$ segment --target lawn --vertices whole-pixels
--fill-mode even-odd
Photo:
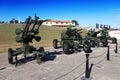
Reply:
[[[0,26],[0,53],[6,53],[8,49],[9,48],[13,48],[14,49],[20,46],[22,45],[20,43],[16,43],[15,38],[16,37],[15,30],[17,28],[23,28],[21,27],[26,25],[20,24],[3,24],[1,25]],[[36,47],[40,47],[41,46],[45,47],[52,46],[52,43],[53,39],[59,39],[60,41],[61,32],[67,28],[54,27],[42,26],[39,28],[39,34],[37,35],[40,35],[42,39],[41,40],[40,42],[33,41],[33,42],[32,46],[33,45]],[[85,33],[87,32],[83,30],[82,36],[83,35],[87,34]]]

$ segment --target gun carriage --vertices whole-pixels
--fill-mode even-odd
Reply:
[[[113,38],[110,37],[108,33],[108,29],[106,28],[103,29],[98,31],[96,31],[92,30],[88,31],[86,38],[91,41],[90,42],[91,47],[100,46],[107,47],[109,42],[108,40],[111,40],[113,44],[114,43],[117,43],[117,39],[113,37]]]
[[[28,55],[29,54],[31,53],[35,55],[37,59],[37,63],[40,63],[44,57],[44,49],[45,48],[41,47],[37,49],[30,44],[31,43],[33,43],[33,39],[38,42],[42,39],[40,38],[42,37],[38,36],[39,30],[39,28],[41,25],[43,23],[38,20],[40,18],[35,15],[35,18],[33,26],[31,28],[31,17],[29,16],[27,20],[26,25],[23,30],[19,28],[17,28],[15,32],[17,36],[16,37],[16,41],[17,43],[21,43],[22,45],[23,46],[15,49],[17,50],[14,50],[11,48],[8,49],[8,61],[11,65],[13,62],[14,56],[17,63],[18,59],[17,61],[17,56],[23,54],[23,55],[25,59]]]
[[[90,53],[91,51],[90,44],[88,40],[87,39],[83,39],[80,32],[82,29],[78,30],[76,29],[72,29],[69,27],[68,26],[67,30],[62,32],[61,35],[61,41],[58,41],[58,39],[54,39],[53,42],[53,46],[55,49],[59,48],[58,45],[61,46],[62,46],[63,50],[63,52],[67,54],[72,53],[73,53],[73,52],[78,50],[80,46],[83,46],[83,50],[87,53]]]

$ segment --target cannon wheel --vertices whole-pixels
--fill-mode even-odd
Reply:
[[[57,38],[56,40],[55,38],[53,41],[53,46],[56,50],[58,48],[57,44],[58,42]]]
[[[68,42],[64,42],[63,45],[63,50],[65,54],[69,54],[70,52],[70,46]]]
[[[12,64],[13,62],[13,52],[12,48],[9,48],[8,51],[8,60],[9,64]]]
[[[107,39],[103,39],[102,44],[105,48],[106,47],[108,46],[108,42]]]
[[[91,47],[90,43],[86,42],[83,44],[83,51],[86,53],[90,53],[91,51]]]
[[[39,52],[44,53],[44,48],[42,47],[41,46],[38,50]]]
[[[112,43],[117,43],[117,39],[116,38],[112,38]]]
[[[95,42],[96,41],[92,40],[90,42],[91,47],[95,47]]]
[[[37,50],[41,53],[43,54],[37,54],[37,62],[38,64],[42,62],[44,59],[44,49],[45,48],[41,47]]]

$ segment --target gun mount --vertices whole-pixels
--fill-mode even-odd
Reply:
[[[19,28],[17,28],[15,32],[17,36],[16,37],[16,41],[17,43],[21,43],[23,46],[19,48],[16,48],[16,50],[12,50],[12,48],[9,48],[8,51],[8,61],[11,65],[13,62],[13,57],[16,57],[15,60],[16,58],[16,62],[17,64],[17,56],[21,54],[24,54],[22,55],[26,58],[29,53],[34,53],[32,54],[36,55],[37,61],[37,63],[40,63],[44,57],[44,49],[45,48],[41,47],[37,49],[31,45],[29,44],[32,43],[33,43],[33,39],[36,39],[34,40],[38,42],[42,39],[40,38],[42,37],[38,36],[39,30],[39,28],[41,25],[43,23],[38,21],[39,17],[38,18],[35,14],[35,18],[34,23],[32,27],[33,28],[29,28],[31,27],[31,17],[29,16],[27,20],[26,25],[23,30]]]
[[[92,30],[88,31],[88,33],[86,37],[89,41],[90,39],[90,43],[91,47],[100,46],[101,46],[100,43],[102,43],[102,46],[107,47],[108,45],[108,40],[111,40],[113,44],[114,43],[117,43],[117,39],[115,38],[111,38],[108,33],[108,29],[104,28],[104,29],[97,31]],[[99,33],[99,37],[98,35]]]
[[[102,30],[101,31],[101,35],[102,37],[108,39],[106,40],[111,40],[112,42],[112,43],[116,44],[117,43],[117,39],[114,37],[110,37],[108,31],[109,33],[109,29],[105,28]]]
[[[63,50],[63,52],[67,54],[72,53],[77,50],[78,52],[78,48],[82,45],[83,46],[83,50],[87,53],[91,52],[91,49],[89,43],[86,39],[83,39],[79,31],[83,30],[81,29],[79,30],[75,29],[67,28],[67,30],[62,32],[61,35],[61,41],[58,41],[58,39],[54,39],[53,42],[53,46],[56,50],[58,48],[58,44],[60,44],[62,46]]]

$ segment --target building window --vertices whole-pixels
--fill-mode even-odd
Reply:
[[[48,24],[48,22],[45,23]]]
[[[55,23],[58,24],[58,22]]]
[[[63,22],[60,23],[63,24]]]

